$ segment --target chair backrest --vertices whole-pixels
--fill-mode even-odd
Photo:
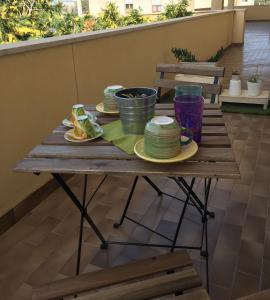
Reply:
[[[188,63],[184,63],[174,64],[158,64],[156,67],[156,72],[160,72],[160,79],[155,81],[155,86],[158,87],[158,99],[160,99],[161,93],[161,88],[174,89],[178,85],[185,85],[198,84],[202,85],[204,94],[211,94],[211,103],[215,102],[216,95],[219,95],[221,91],[221,86],[219,83],[219,78],[224,76],[225,68],[216,66],[216,63],[200,62]],[[181,81],[173,79],[165,79],[165,73],[180,74],[188,75],[185,82],[185,76],[181,77]],[[192,79],[188,78],[189,75],[194,75],[201,77],[201,81],[192,81]]]

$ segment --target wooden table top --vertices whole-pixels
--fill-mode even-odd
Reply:
[[[214,104],[205,104],[203,121],[202,136],[202,142],[196,155],[187,161],[168,164],[161,164],[143,161],[135,155],[129,155],[113,145],[113,144],[100,138],[95,141],[77,144],[71,143],[64,139],[64,132],[69,129],[61,125],[56,128],[50,135],[45,138],[43,142],[32,150],[25,159],[18,163],[14,170],[20,172],[40,173],[45,172],[49,173],[72,174],[117,174],[140,175],[186,176],[228,178],[235,179],[240,178],[239,168],[235,160],[221,111],[218,105]],[[94,113],[98,118],[97,122],[102,125],[120,118],[119,116],[107,115],[97,112],[94,105],[86,105],[86,109]],[[172,104],[156,104],[156,115],[161,115],[174,116],[174,109]]]

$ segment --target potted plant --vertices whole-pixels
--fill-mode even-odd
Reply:
[[[232,74],[231,79],[234,80],[240,80],[240,72],[238,71],[233,71]]]
[[[238,71],[234,71],[232,74],[232,75],[229,86],[229,95],[232,96],[240,96],[241,94],[241,86],[240,73]]]
[[[249,77],[247,82],[248,90],[248,95],[254,97],[260,95],[261,89],[261,84],[262,82],[258,73],[257,71],[256,73],[254,73]]]

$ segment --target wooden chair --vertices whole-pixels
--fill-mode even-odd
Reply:
[[[78,300],[145,300],[149,299],[186,300],[210,300],[206,290],[202,288],[200,279],[193,267],[189,255],[184,251],[176,251],[176,252],[161,255],[147,259],[122,265],[115,267],[84,274],[78,276],[49,283],[33,289],[33,300],[72,299],[76,295]],[[268,290],[238,299],[241,300],[270,300],[270,290]]]
[[[214,103],[217,95],[219,95],[221,91],[221,86],[219,82],[220,77],[224,77],[225,67],[219,67],[214,63],[180,63],[178,64],[158,64],[156,67],[156,72],[160,72],[160,79],[155,81],[155,86],[158,87],[158,100],[160,100],[161,94],[161,89],[164,88],[170,89],[174,89],[176,85],[184,85],[199,84],[203,86],[203,91],[204,95],[211,95],[211,103]],[[171,79],[165,79],[165,74],[173,74],[196,75],[202,77],[202,82],[198,83],[198,81],[192,83],[192,78],[187,81],[182,81]],[[213,83],[209,83],[209,77],[213,77]],[[203,77],[207,78],[207,80],[203,80]]]
[[[39,300],[66,299],[66,297],[77,295],[77,300],[132,300],[155,299],[162,296],[169,296],[165,299],[178,300],[190,300],[194,299],[209,300],[207,293],[201,286],[201,281],[195,270],[193,269],[191,260],[185,251],[177,251],[173,253],[159,255],[159,256],[106,269],[80,275],[76,277],[61,280],[38,287],[33,289],[33,295],[32,299]]]
[[[270,298],[270,290],[266,290],[256,293],[253,294],[248,296],[239,298],[238,300],[269,300]]]

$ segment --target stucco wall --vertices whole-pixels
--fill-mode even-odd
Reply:
[[[77,100],[75,85],[73,59],[72,58],[72,46],[61,46],[48,49],[0,57],[0,82],[1,112],[0,125],[2,132],[0,174],[0,216],[8,210],[16,205],[25,197],[48,180],[47,176],[42,175],[38,177],[33,175],[20,174],[16,174],[11,171],[15,163],[22,158],[51,131],[68,111],[70,106]]]
[[[246,20],[249,21],[259,21],[270,20],[270,5],[259,5],[261,6],[256,5],[254,6],[239,6],[239,8],[246,8]]]
[[[38,177],[33,175],[19,174],[12,172],[14,165],[21,159],[51,131],[69,112],[73,103],[96,103],[101,101],[103,88],[111,84],[121,84],[125,86],[134,86],[139,85],[152,86],[155,76],[155,64],[160,63],[174,63],[175,59],[171,53],[171,47],[184,47],[190,49],[201,60],[208,58],[222,46],[226,47],[231,44],[233,36],[234,11],[227,11],[218,13],[208,14],[160,23],[115,30],[102,33],[89,33],[22,43],[0,47],[1,116],[1,130],[0,207],[0,216],[16,205],[32,192],[47,181],[48,177],[42,175]]]

